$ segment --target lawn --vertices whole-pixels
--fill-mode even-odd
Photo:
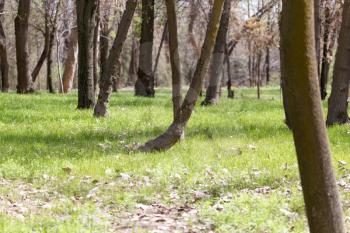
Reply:
[[[94,119],[91,111],[76,110],[77,100],[76,94],[67,95],[39,93],[31,95],[0,94],[0,232],[161,232],[307,232],[307,227],[295,153],[291,133],[283,123],[284,116],[278,88],[269,87],[262,90],[263,100],[257,100],[253,89],[240,89],[236,95],[237,99],[229,100],[224,97],[216,107],[197,107],[186,130],[186,139],[168,151],[149,154],[138,153],[132,150],[134,143],[141,143],[158,135],[166,129],[172,118],[170,90],[160,90],[154,99],[137,98],[128,90],[112,95],[109,118],[103,119]],[[334,166],[343,200],[344,214],[350,218],[350,130],[348,126],[329,128]]]

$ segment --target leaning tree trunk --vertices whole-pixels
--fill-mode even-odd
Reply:
[[[224,0],[215,0],[212,10],[211,16],[205,38],[204,44],[202,50],[201,55],[197,63],[197,66],[190,85],[189,89],[180,109],[179,110],[176,115],[178,115],[166,132],[157,138],[146,143],[138,148],[142,151],[147,152],[163,150],[169,149],[171,147],[179,141],[183,135],[184,129],[191,116],[200,93],[202,85],[203,79],[208,68],[210,60],[211,53],[212,53],[216,38],[219,27],[219,24],[222,13],[224,2]]]
[[[2,92],[8,92],[9,88],[9,77],[8,75],[9,71],[9,67],[7,53],[6,38],[2,23],[2,18],[1,16],[0,23],[0,64],[1,76],[0,85]],[[5,0],[0,0],[0,14],[2,15],[4,11]]]
[[[153,56],[154,22],[154,0],[142,0],[142,20],[141,31],[140,48],[139,61],[138,78],[135,85],[135,95],[137,96],[154,97],[155,93],[154,88],[153,60]]]
[[[217,104],[219,100],[220,96],[220,91],[221,87],[220,83],[223,75],[223,64],[225,56],[225,51],[227,40],[227,35],[229,24],[230,13],[231,7],[231,0],[225,0],[224,9],[221,19],[220,26],[213,53],[211,60],[210,75],[209,81],[209,85],[207,89],[205,100],[200,104],[205,106],[210,105]]]
[[[343,9],[342,24],[341,28],[338,42],[338,46],[334,68],[333,80],[332,85],[332,89],[328,104],[328,109],[327,124],[329,125],[350,123],[348,113],[348,98],[349,92],[350,70],[350,52],[349,48],[350,44],[350,1],[345,1]]]
[[[73,81],[75,76],[77,61],[78,48],[77,43],[78,45],[77,36],[77,30],[76,28],[72,28],[69,36],[68,43],[68,48],[67,57],[65,63],[63,75],[63,93],[67,93],[71,91],[73,87]]]
[[[123,45],[126,39],[132,20],[137,4],[137,0],[128,0],[126,4],[126,8],[124,12],[118,28],[117,34],[112,47],[109,53],[109,56],[106,65],[106,69],[101,78],[100,83],[100,90],[95,108],[94,109],[94,116],[99,117],[104,117],[108,115],[107,107],[112,87],[113,77],[116,73],[118,68],[118,60],[122,51]]]
[[[78,48],[79,46],[78,55],[78,108],[81,109],[93,108],[95,103],[94,77],[93,74],[93,60],[94,34],[96,22],[97,17],[96,17],[99,1],[100,0],[76,0],[77,14],[78,38]]]
[[[288,101],[294,139],[298,160],[299,168],[310,232],[315,233],[345,233],[342,209],[336,182],[332,167],[330,150],[326,127],[324,122],[319,90],[316,55],[315,51],[314,26],[314,21],[310,14],[313,10],[313,0],[284,0],[282,14],[282,31],[281,35],[284,65],[283,72]]]
[[[30,12],[31,0],[19,0],[18,5],[18,13],[15,19],[15,27],[16,47],[17,69],[17,93],[28,93],[32,91],[32,83],[31,76],[29,70],[29,62],[28,39],[28,34],[29,18]]]

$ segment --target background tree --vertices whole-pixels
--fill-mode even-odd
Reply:
[[[349,49],[350,43],[350,2],[345,0],[343,8],[342,24],[339,37],[338,46],[334,68],[333,75],[332,89],[328,104],[328,110],[327,123],[328,125],[349,123],[348,108],[348,97],[349,91],[350,71],[349,69],[350,65],[350,53]]]
[[[18,5],[18,11],[17,15],[15,19],[15,24],[16,46],[17,70],[17,93],[27,93],[32,91],[32,81],[31,76],[29,70],[29,61],[28,38],[28,31],[31,1],[32,0],[19,0]]]
[[[9,67],[7,53],[6,37],[3,25],[3,16],[5,4],[5,0],[0,0],[0,66],[1,74],[0,87],[3,92],[7,92],[9,89]]]
[[[93,108],[95,103],[95,90],[94,85],[93,66],[93,59],[94,35],[97,18],[98,0],[77,0],[76,3],[77,15],[78,37],[78,48],[79,46],[78,55],[78,108],[82,109],[87,108]]]
[[[139,57],[138,78],[135,85],[135,95],[137,96],[154,97],[155,93],[154,88],[153,60],[153,51],[154,29],[154,0],[142,0],[142,22],[141,29],[140,50]]]

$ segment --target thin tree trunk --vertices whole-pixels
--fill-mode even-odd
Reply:
[[[350,70],[350,52],[349,48],[350,44],[350,1],[345,1],[343,9],[342,24],[341,28],[338,42],[338,46],[335,63],[333,76],[332,89],[328,104],[328,109],[327,124],[329,125],[350,123],[348,113],[348,98],[349,92]]]
[[[7,53],[6,36],[4,30],[2,20],[3,22],[3,18],[1,15],[3,14],[4,10],[5,0],[0,0],[0,18],[1,16],[0,23],[0,64],[1,76],[0,85],[2,92],[8,92],[9,88],[9,67]]]
[[[262,51],[258,50],[256,66],[257,80],[257,98],[260,99],[261,97],[261,68],[260,70],[261,66],[261,52]]]
[[[135,95],[138,96],[150,97],[154,97],[155,93],[154,86],[153,61],[153,56],[154,22],[154,0],[142,0],[142,20],[141,31],[140,48],[139,61],[138,78],[135,85]]]
[[[100,29],[100,1],[98,4],[98,12],[96,16],[96,23],[94,31],[93,46],[93,71],[94,87],[94,91],[96,94],[98,83],[99,78],[98,71],[98,49]]]
[[[234,91],[232,89],[232,80],[231,69],[231,65],[230,61],[229,52],[226,44],[225,53],[225,57],[226,57],[225,59],[227,67],[227,75],[228,77],[227,84],[228,98],[233,99],[234,97]]]
[[[169,46],[170,58],[172,74],[172,91],[173,113],[173,117],[174,121],[180,121],[180,110],[182,102],[182,96],[181,91],[182,87],[182,83],[181,66],[179,52],[178,31],[177,22],[176,9],[176,5],[175,0],[166,0],[166,4],[168,21],[167,26],[169,34]]]
[[[188,91],[186,96],[177,114],[180,117],[176,117],[176,118],[165,133],[155,139],[148,142],[139,148],[142,151],[148,152],[153,151],[165,150],[170,148],[180,140],[183,135],[184,129],[191,116],[200,93],[202,85],[203,79],[208,68],[210,61],[210,57],[212,53],[219,27],[220,23],[220,19],[223,11],[224,0],[215,0],[212,10],[211,17],[208,27],[204,43],[199,60]]]
[[[123,45],[126,39],[128,31],[130,27],[137,4],[137,0],[128,0],[126,4],[126,8],[124,12],[118,28],[117,34],[112,47],[109,53],[109,56],[106,65],[106,71],[101,78],[100,83],[100,90],[95,108],[94,109],[94,116],[99,117],[105,117],[109,114],[107,110],[108,106],[109,97],[111,93],[112,83],[113,77],[116,73],[118,66],[117,62],[120,57],[122,50]]]
[[[54,87],[53,86],[52,71],[53,55],[53,51],[54,43],[55,33],[53,32],[51,32],[50,35],[48,51],[47,58],[47,89],[49,92],[50,93],[55,93]]]
[[[330,6],[326,1],[324,9],[324,19],[325,17],[324,23],[323,44],[323,54],[321,67],[320,82],[321,100],[325,100],[327,96],[327,84],[328,80],[329,68],[330,68],[328,59],[329,49],[329,42],[330,32],[332,21],[330,11]]]
[[[322,110],[318,78],[314,33],[314,20],[310,15],[313,11],[313,0],[283,0],[282,27],[282,31],[281,35],[284,65],[283,69],[283,73],[288,101],[294,139],[298,160],[299,168],[310,232],[315,233],[345,233],[343,215],[340,199],[334,174],[333,173],[329,143]]]
[[[139,48],[135,33],[133,33],[131,49],[131,57],[129,67],[128,75],[128,80],[127,85],[129,86],[134,86],[137,79],[138,61],[138,53],[139,51],[138,46]]]
[[[315,44],[316,51],[317,67],[318,75],[320,75],[321,54],[321,4],[321,0],[314,0],[314,12],[315,24]]]
[[[28,93],[33,91],[32,86],[32,81],[31,76],[29,70],[29,61],[28,38],[28,32],[29,20],[30,12],[31,0],[19,0],[18,5],[18,13],[15,19],[15,27],[16,47],[17,69],[17,93]]]
[[[161,53],[166,36],[168,32],[168,22],[166,22],[164,26],[164,27],[160,44],[158,50],[156,58],[154,67],[153,72],[155,86],[156,88],[158,84],[158,80],[156,72],[157,72],[158,67]]]
[[[73,87],[73,81],[75,76],[77,61],[78,48],[77,33],[77,28],[72,28],[70,32],[69,39],[68,44],[69,42],[67,56],[65,63],[63,75],[63,93],[67,93],[71,91]]]
[[[220,26],[213,53],[211,60],[210,72],[209,85],[207,89],[206,94],[205,100],[200,104],[204,106],[209,105],[214,105],[218,103],[220,96],[220,91],[221,87],[220,83],[223,75],[223,66],[225,55],[225,51],[227,40],[227,36],[229,24],[231,5],[231,0],[225,0],[224,8],[223,13],[221,19]]]
[[[78,33],[78,48],[79,46],[78,55],[78,109],[82,109],[93,108],[95,103],[95,96],[93,70],[93,59],[94,55],[93,52],[94,42],[93,44],[95,27],[97,22],[96,21],[97,17],[96,16],[98,8],[99,0],[76,0]]]

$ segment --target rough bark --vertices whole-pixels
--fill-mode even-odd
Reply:
[[[284,65],[283,69],[286,93],[288,100],[291,121],[299,168],[310,232],[315,233],[345,233],[343,215],[339,195],[335,178],[333,172],[328,138],[323,116],[318,79],[316,53],[315,54],[314,23],[314,19],[310,16],[310,12],[313,12],[313,1],[307,0],[283,0],[282,26],[283,25],[281,34]]]
[[[188,91],[184,100],[177,114],[180,116],[176,118],[170,126],[165,133],[155,139],[150,141],[143,145],[139,147],[139,150],[146,152],[165,150],[170,148],[180,140],[183,135],[184,129],[191,116],[200,93],[204,76],[208,68],[210,60],[210,57],[214,47],[224,3],[224,0],[215,0],[212,10],[211,16],[207,30],[205,39],[201,54]]]
[[[78,48],[79,46],[78,55],[78,109],[82,109],[93,108],[95,103],[94,77],[93,76],[93,60],[94,34],[96,23],[96,17],[98,6],[98,0],[76,0],[77,15],[78,35]]]
[[[106,65],[106,71],[101,78],[100,83],[100,90],[95,108],[94,109],[94,116],[99,117],[106,117],[108,114],[108,107],[109,97],[111,93],[113,77],[116,73],[118,68],[118,60],[122,51],[123,45],[126,39],[128,31],[130,27],[132,20],[137,4],[137,0],[128,0],[126,4],[126,8],[124,12],[118,28],[117,34],[112,47],[109,52],[109,56]]]
[[[138,96],[150,97],[154,97],[155,93],[154,86],[153,61],[153,56],[154,22],[154,0],[142,0],[142,22],[141,29],[140,50],[139,59],[138,78],[135,85],[135,95]]]
[[[349,48],[350,44],[350,2],[345,0],[343,9],[342,24],[338,41],[338,46],[335,63],[333,76],[332,89],[328,104],[328,110],[327,123],[328,125],[341,124],[349,123],[348,108],[349,83],[350,79],[350,52]]]
[[[206,91],[206,96],[204,100],[201,105],[205,106],[210,105],[214,105],[218,103],[220,96],[220,91],[221,87],[220,83],[223,75],[223,65],[225,56],[225,52],[227,40],[227,35],[228,31],[230,14],[231,6],[231,0],[225,0],[224,8],[220,23],[220,26],[216,40],[216,42],[211,60],[210,73],[209,81],[209,85]]]
[[[0,64],[1,75],[0,86],[2,92],[8,92],[9,88],[9,67],[7,53],[6,36],[4,31],[2,22],[3,20],[2,16],[0,16]],[[6,0],[0,0],[0,14],[2,15],[4,11],[5,1]]]
[[[17,15],[15,19],[15,27],[16,47],[17,69],[17,93],[28,93],[33,91],[32,86],[32,81],[31,76],[29,70],[29,61],[28,38],[28,32],[29,20],[30,12],[31,0],[19,0],[18,5],[18,11]]]
[[[99,64],[98,57],[99,38],[100,30],[100,2],[98,2],[98,10],[97,8],[98,13],[96,15],[96,23],[94,31],[93,46],[93,71],[94,87],[94,91],[96,94],[98,82],[99,78],[98,69],[98,62]]]
[[[69,38],[68,41],[68,48],[67,57],[65,63],[63,75],[63,93],[67,93],[71,91],[73,87],[73,81],[75,76],[77,61],[78,47],[77,32],[77,28],[72,28],[70,32]]]

